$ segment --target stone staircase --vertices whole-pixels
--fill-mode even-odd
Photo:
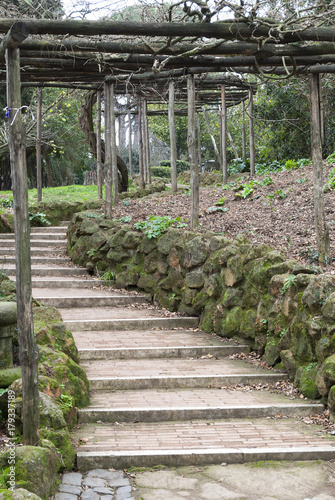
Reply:
[[[335,441],[319,426],[305,424],[302,418],[323,411],[323,405],[284,396],[259,389],[266,384],[276,383],[286,378],[285,374],[253,366],[245,361],[229,359],[229,355],[248,350],[246,346],[201,332],[198,328],[198,318],[184,317],[156,308],[147,302],[145,296],[134,292],[127,293],[108,289],[104,281],[89,276],[84,269],[74,266],[66,256],[66,227],[32,229],[31,240],[33,296],[46,305],[59,308],[64,321],[73,334],[80,354],[82,365],[90,379],[91,405],[79,411],[79,427],[72,433],[77,446],[77,466],[81,471],[98,468],[121,468],[161,465],[184,465],[210,463],[240,463],[262,460],[306,460],[335,458]],[[10,274],[14,272],[13,235],[0,235],[1,261]]]

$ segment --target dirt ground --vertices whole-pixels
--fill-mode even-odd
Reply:
[[[231,239],[241,233],[246,235],[252,243],[263,242],[285,252],[288,257],[310,264],[318,264],[318,257],[314,222],[313,183],[313,170],[311,165],[302,168],[255,177],[255,180],[260,181],[265,177],[270,177],[274,182],[268,185],[254,188],[253,192],[245,199],[236,196],[236,192],[231,189],[225,190],[221,187],[202,187],[200,191],[200,198],[199,229],[203,231],[209,230],[224,234]],[[144,219],[152,215],[168,216],[174,219],[180,217],[189,221],[190,215],[190,198],[188,190],[180,189],[177,195],[173,195],[168,191],[164,193],[152,195],[143,199],[125,200],[113,209],[113,217],[120,218],[127,216],[132,216],[131,224]],[[335,274],[335,250],[332,244],[335,238],[335,198],[333,190],[328,190],[325,194],[325,207],[326,219],[329,227],[331,246],[331,258],[329,266],[323,270]],[[229,210],[211,213],[210,207],[216,207],[215,203],[219,202],[225,196],[222,207]],[[329,165],[325,163],[324,174],[324,185],[328,180],[328,172],[334,168],[335,164]],[[248,182],[248,177],[237,183]]]

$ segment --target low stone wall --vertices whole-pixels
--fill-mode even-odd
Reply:
[[[258,351],[271,366],[287,369],[291,378],[306,396],[313,399],[321,398],[328,403],[334,419],[335,409],[335,276],[320,274],[316,267],[303,265],[295,261],[288,260],[279,252],[264,244],[251,244],[242,234],[232,241],[223,236],[209,232],[204,235],[172,227],[156,239],[152,239],[130,225],[122,225],[118,222],[84,213],[74,215],[68,231],[68,251],[73,261],[113,278],[114,284],[120,288],[136,287],[147,292],[160,306],[183,313],[200,316],[201,327],[204,331],[242,340]]]

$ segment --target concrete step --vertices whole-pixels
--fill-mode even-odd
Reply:
[[[35,234],[40,233],[38,234],[49,233],[60,233],[66,235],[67,231],[67,227],[63,226],[49,226],[47,227],[32,227],[31,230],[31,234]]]
[[[244,419],[204,420],[149,423],[145,422],[110,424],[105,423],[83,424],[73,432],[74,440],[78,443],[76,447],[78,469],[83,471],[95,468],[111,468],[120,469],[132,467],[151,467],[158,464],[173,466],[230,463],[244,463],[256,461],[281,460],[335,460],[335,438],[321,431],[320,426],[308,425],[296,418],[254,418],[250,420]]]
[[[233,418],[257,418],[298,416],[303,417],[324,411],[324,405],[299,399],[292,400],[282,394],[275,394],[268,391],[255,390],[245,391],[238,389],[207,389],[200,389],[150,390],[134,391],[92,391],[90,396],[91,402],[90,407],[79,410],[79,423],[110,422],[145,422],[182,421],[193,420]]]
[[[66,247],[60,247],[58,246],[55,250],[55,247],[51,246],[49,247],[45,247],[39,248],[35,247],[31,248],[31,257],[38,256],[59,255],[66,255]],[[1,244],[0,249],[0,259],[5,258],[9,256],[15,256],[15,250],[14,246],[10,247],[3,247]]]
[[[54,253],[57,253],[61,249],[66,249],[66,243],[67,243],[65,238],[59,239],[54,238],[49,240],[47,239],[40,238],[38,239],[31,239],[30,244],[31,249],[34,249],[36,247],[43,248],[48,247],[53,249]],[[15,242],[14,238],[7,238],[1,240],[1,253],[5,253],[5,250],[8,249],[15,248]]]
[[[88,275],[85,280],[84,275],[82,279],[65,276],[61,277],[51,277],[41,276],[39,277],[32,277],[32,285],[33,289],[42,288],[68,288],[75,289],[94,288],[100,286],[105,286],[105,281],[91,278]],[[9,277],[12,279],[15,281],[15,277]]]
[[[42,264],[46,265],[51,264],[56,264],[60,266],[64,264],[71,263],[71,259],[67,257],[52,257],[34,256],[35,255],[31,256],[31,262],[32,266],[36,265],[37,264]],[[9,255],[11,256],[6,255],[1,261],[4,267],[6,267],[6,264],[11,264],[14,268],[13,264],[15,264],[16,260],[15,255]]]
[[[110,331],[122,329],[127,330],[137,329],[146,330],[164,328],[168,329],[180,327],[187,328],[197,327],[199,320],[200,319],[191,317],[172,317],[168,318],[152,317],[140,317],[132,319],[126,319],[120,318],[110,319],[74,320],[62,319],[68,329],[72,332],[85,331],[95,331],[108,330]],[[63,316],[65,310],[63,308],[62,314]]]
[[[45,233],[47,232],[39,233],[31,232],[30,236],[30,240],[32,241],[37,240],[53,240],[57,241],[59,240],[63,242],[66,240],[66,232],[60,232],[62,233],[55,231],[57,232],[53,232]],[[15,234],[13,233],[0,233],[0,240],[16,241],[15,240]]]
[[[76,331],[73,334],[79,352],[83,352],[87,350],[97,351],[101,351],[101,360],[105,357],[109,359],[108,351],[114,352],[118,351],[122,353],[125,350],[141,350],[150,352],[153,349],[171,349],[200,347],[204,348],[219,347],[224,346],[228,353],[245,352],[250,352],[249,346],[241,344],[231,339],[226,339],[215,335],[211,335],[203,332],[197,328],[185,329],[179,327],[174,329],[139,330],[141,329],[130,330],[98,331],[90,332],[90,336],[85,332]]]
[[[46,297],[37,293],[33,297],[45,305],[51,307],[71,309],[70,308],[102,307],[106,306],[113,307],[122,306],[135,303],[139,304],[148,302],[145,296],[138,296],[135,300],[133,296],[119,295],[104,296],[99,295],[84,297],[79,295],[77,296],[67,296],[66,294],[59,297]]]
[[[162,358],[166,359],[171,358],[180,358],[184,359],[188,358],[211,357],[223,357],[240,352],[248,352],[248,346],[244,345],[239,346],[227,345],[221,345],[219,346],[166,347],[128,348],[83,349],[79,349],[79,353],[81,361],[102,359],[106,360],[125,359],[147,359]]]
[[[44,267],[36,265],[31,265],[31,277],[41,276],[45,276],[58,277],[66,276],[70,277],[75,276],[83,276],[87,275],[87,271],[83,268],[65,267]],[[15,273],[15,266],[8,264],[10,265],[4,265],[4,269],[10,277],[12,275]]]

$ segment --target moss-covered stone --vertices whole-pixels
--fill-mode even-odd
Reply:
[[[330,389],[335,383],[335,353],[327,358],[325,360],[317,374],[316,379],[316,384],[318,388],[319,392],[322,396],[327,396]]]
[[[288,373],[290,381],[294,380],[297,368],[296,363],[292,350],[288,349],[280,351],[280,356],[282,363],[283,363],[286,370]]]
[[[205,282],[205,276],[201,269],[197,269],[186,274],[185,281],[186,286],[190,288],[194,288],[198,289],[202,288]]]
[[[327,336],[322,336],[318,341],[316,344],[315,349],[316,356],[318,361],[323,361],[333,353],[335,349],[335,339],[330,338]]]
[[[160,274],[152,275],[149,274],[139,277],[137,284],[138,287],[152,294],[153,294],[157,287],[157,283],[159,282],[161,277]]]
[[[99,231],[99,227],[95,220],[88,217],[86,217],[82,222],[80,228],[81,235],[82,234],[88,235],[92,235],[95,233]]]
[[[176,228],[170,228],[158,239],[157,244],[157,250],[164,255],[168,255],[175,243],[180,237],[180,232],[181,231]]]
[[[0,304],[0,337],[1,335],[1,328],[4,327],[8,326],[15,325],[17,320],[17,306],[15,302],[9,302],[1,301]]]
[[[255,336],[255,325],[257,314],[256,310],[252,309],[248,309],[250,310],[242,310],[240,321],[240,333],[242,333],[243,337],[250,338],[254,338]]]
[[[127,249],[136,249],[139,245],[142,239],[140,233],[133,231],[128,231],[124,236],[122,242],[122,246]]]
[[[229,338],[239,334],[240,332],[240,327],[242,315],[242,311],[241,307],[235,307],[227,312],[226,316],[222,319],[221,323],[220,334]]]
[[[74,403],[78,407],[88,406],[89,402],[89,393],[88,395],[89,385],[85,371],[67,355],[63,353],[54,351],[47,347],[42,346],[40,349],[40,353],[39,374],[56,380],[66,388],[66,393],[74,399]]]
[[[212,252],[216,252],[216,251],[224,248],[229,245],[230,245],[231,241],[227,238],[221,235],[215,235],[210,238],[210,251]]]
[[[318,371],[318,367],[311,364],[306,367],[300,367],[298,370],[298,374],[296,378],[296,384],[304,396],[313,400],[321,398],[316,382],[316,378]]]
[[[170,290],[174,292],[175,293],[180,293],[180,291],[184,284],[184,280],[180,272],[173,268],[171,268],[167,277],[163,279],[159,282],[159,286],[163,289],[166,290]]]
[[[52,397],[42,392],[39,393],[40,399],[40,427],[43,427],[55,429],[62,429],[66,427],[66,423],[63,414],[62,410],[56,405]]]
[[[204,285],[203,288],[205,293],[210,297],[218,297],[222,291],[222,287],[221,282],[218,275],[212,274],[212,275],[205,279]]]
[[[23,488],[33,493],[46,500],[53,494],[56,482],[56,475],[59,469],[60,465],[58,458],[53,451],[48,448],[43,448],[39,446],[24,446],[15,448],[15,486],[18,488]],[[0,461],[0,465],[6,470],[9,458],[12,450],[9,449],[2,454]]]
[[[190,240],[186,242],[185,246],[184,255],[183,265],[188,269],[198,266],[204,263],[209,253],[209,247],[208,242],[206,242],[202,236],[196,236]]]
[[[14,491],[0,489],[0,500],[41,500],[41,497],[23,488],[15,488]]]
[[[268,364],[269,366],[273,366],[277,364],[280,360],[280,353],[279,340],[278,338],[270,337],[267,342],[265,349],[265,354],[264,352],[263,358]]]
[[[15,368],[0,370],[0,388],[6,388],[10,386],[15,380],[20,379],[21,379],[21,368],[19,367]]]
[[[321,309],[321,311],[324,317],[329,320],[334,321],[335,321],[335,292],[332,292],[326,300]]]
[[[236,306],[240,304],[241,302],[241,298],[243,294],[243,290],[239,288],[237,288],[229,287],[225,292],[221,301],[221,302],[223,306],[228,308]]]
[[[335,385],[334,385],[329,389],[328,399],[329,417],[331,422],[334,423],[335,421]]]
[[[319,310],[335,290],[335,277],[331,275],[322,275],[313,277],[304,292],[301,298],[302,304],[308,307],[312,312]],[[328,309],[326,307],[326,312]],[[329,305],[330,307],[331,301]]]
[[[61,461],[61,465],[60,470],[70,470],[73,468],[75,460],[75,452],[71,440],[69,432],[65,429],[42,428],[40,431],[40,437],[46,439],[51,442],[55,445],[60,455]]]
[[[214,318],[216,313],[217,307],[216,303],[217,302],[212,299],[205,304],[200,321],[200,325],[202,330],[208,333],[210,333],[216,331],[214,328]]]

